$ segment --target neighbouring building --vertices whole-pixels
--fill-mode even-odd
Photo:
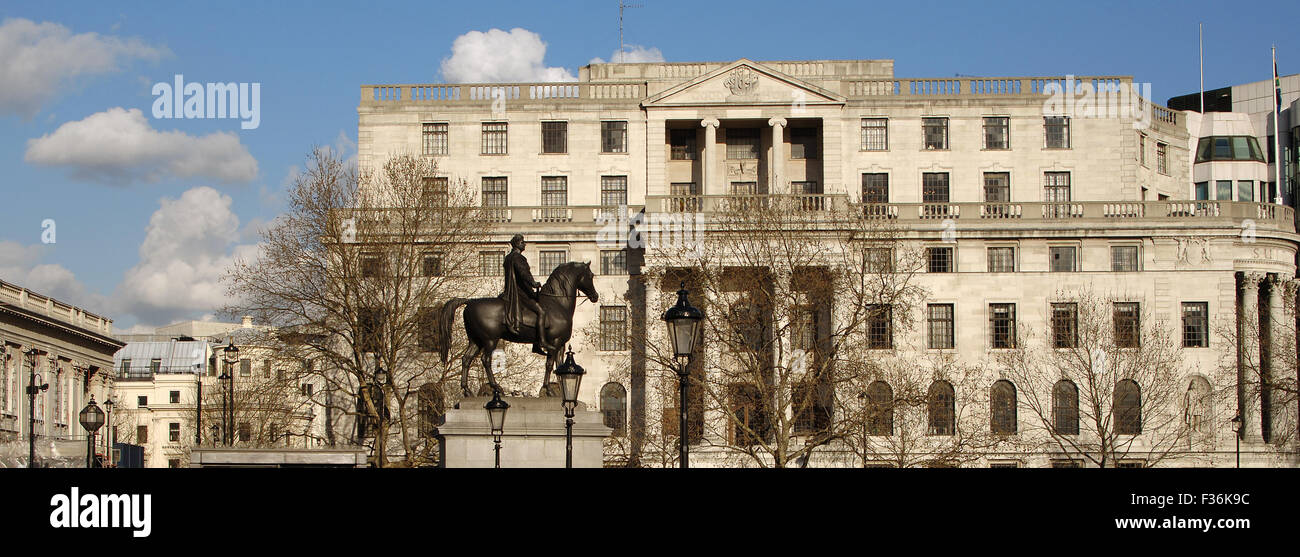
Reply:
[[[592,64],[572,83],[364,85],[360,90],[358,164],[374,169],[393,153],[414,153],[436,159],[443,177],[469,181],[496,216],[494,241],[463,248],[478,252],[485,279],[480,295],[496,295],[509,235],[523,233],[538,278],[565,261],[592,261],[601,303],[580,305],[574,328],[596,332],[575,339],[575,352],[588,372],[580,398],[598,410],[644,464],[663,461],[650,452],[672,450],[676,418],[675,375],[644,355],[664,327],[657,317],[676,300],[679,259],[658,248],[598,241],[602,231],[674,221],[705,244],[717,237],[720,214],[737,203],[786,202],[826,233],[869,218],[894,226],[897,245],[926,254],[916,282],[927,294],[907,314],[872,318],[870,338],[882,358],[934,356],[984,366],[984,374],[962,384],[928,376],[928,436],[952,435],[952,398],[970,397],[987,417],[982,426],[1007,439],[1033,437],[1023,389],[998,366],[1023,331],[1036,331],[1035,346],[1058,349],[1070,344],[1078,314],[1061,292],[1089,287],[1103,294],[1116,340],[1156,319],[1170,328],[1182,361],[1167,389],[1169,427],[1189,431],[1162,466],[1233,466],[1295,466],[1296,401],[1256,393],[1261,373],[1279,384],[1295,381],[1296,224],[1292,202],[1276,205],[1260,150],[1268,130],[1252,112],[1204,115],[1169,109],[1132,95],[1133,79],[1119,76],[904,78],[895,76],[893,60],[735,62]],[[1156,436],[1131,409],[1158,389],[1126,380],[1113,384],[1118,426],[1133,449],[1119,466],[1143,466]],[[963,465],[1046,467],[1086,462],[1065,446],[1046,442],[990,446]],[[746,465],[759,461],[735,458],[760,440],[729,425],[693,436],[692,466]],[[747,425],[784,405],[736,390],[728,400],[703,401],[689,411],[692,424],[730,423],[742,407]],[[1080,420],[1078,386],[1043,368],[1053,399],[1052,419]],[[817,448],[810,465],[888,466],[831,442]],[[836,391],[824,419],[855,403],[902,387],[879,381],[861,393]],[[864,435],[886,441],[895,434],[892,409],[888,421],[864,425]],[[1228,138],[1229,158],[1216,157],[1218,137]],[[799,269],[770,269],[776,277],[789,277]],[[1200,158],[1209,137],[1211,161]],[[1099,90],[1113,97],[1086,99]]]

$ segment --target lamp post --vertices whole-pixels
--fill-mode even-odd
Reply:
[[[371,399],[377,415],[375,427],[376,436],[375,440],[376,456],[376,467],[382,468],[386,461],[386,446],[387,434],[386,423],[387,403],[385,387],[391,382],[390,374],[382,367],[379,352],[374,355],[375,361],[374,382],[375,390],[378,394],[378,400]]]
[[[234,412],[233,389],[234,365],[239,361],[238,356],[239,350],[231,339],[228,345],[223,350],[223,359],[226,364],[225,373],[218,378],[224,381],[222,423],[223,443],[228,446],[233,443],[232,426],[234,419]]]
[[[1240,444],[1241,434],[1242,418],[1240,412],[1230,421],[1234,425],[1236,445],[1235,453],[1236,459],[1236,468],[1240,469]]]
[[[105,424],[105,414],[95,402],[92,394],[89,402],[86,406],[79,414],[79,421],[82,426],[88,433],[88,443],[87,468],[94,468],[94,439],[96,432]]]
[[[677,365],[676,372],[679,378],[679,466],[684,469],[689,467],[689,456],[687,430],[687,414],[689,375],[689,366],[700,331],[704,313],[699,309],[691,305],[688,299],[689,292],[682,281],[677,303],[666,311],[662,318],[667,325],[669,337],[673,346],[674,360]]]
[[[495,461],[494,468],[500,469],[500,454],[503,431],[506,414],[509,408],[509,404],[500,399],[499,393],[494,390],[493,398],[485,406],[489,416],[490,427],[494,440],[494,457]]]
[[[217,440],[220,434],[220,426],[216,424],[212,424],[211,429],[212,432],[211,437],[212,442],[214,448],[217,444]]]
[[[201,446],[202,420],[202,368],[201,364],[194,364],[194,371],[196,379],[196,415],[195,438],[195,447]]]
[[[113,455],[112,448],[113,441],[112,412],[116,402],[111,395],[105,400],[104,407],[106,414],[106,418],[105,422],[109,427],[105,435],[105,453],[110,467],[115,464],[112,458]]]
[[[572,429],[574,413],[577,401],[581,380],[586,371],[574,361],[571,346],[567,353],[566,361],[554,371],[559,380],[566,420],[566,468],[572,468]]]
[[[48,383],[43,382],[36,370],[36,358],[39,352],[34,346],[24,353],[28,360],[30,368],[29,384],[25,391],[29,397],[29,468],[35,467],[35,441],[36,437],[35,424],[36,420],[35,413],[36,394],[48,390]],[[42,382],[38,386],[38,380]]]

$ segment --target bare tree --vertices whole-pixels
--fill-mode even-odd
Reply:
[[[1296,296],[1294,282],[1274,279],[1260,281],[1263,287],[1259,296],[1258,311],[1254,319],[1222,319],[1214,325],[1214,337],[1226,349],[1221,352],[1218,369],[1219,385],[1218,401],[1233,411],[1244,406],[1243,419],[1258,421],[1260,437],[1280,452],[1294,454],[1298,439],[1300,394],[1297,389],[1300,356],[1297,352]],[[1270,302],[1276,295],[1282,303],[1276,306]],[[1234,417],[1232,411],[1223,420]]]
[[[436,358],[435,308],[448,298],[471,289],[478,264],[473,246],[489,232],[474,191],[464,182],[441,176],[436,165],[427,158],[398,154],[389,158],[377,172],[357,171],[328,150],[316,149],[289,190],[289,210],[263,231],[257,256],[236,262],[226,279],[232,298],[239,300],[228,312],[253,315],[287,333],[280,345],[282,356],[316,363],[301,374],[321,380],[324,393],[339,415],[350,417],[352,431],[340,434],[371,447],[374,466],[387,466],[390,445],[401,448],[410,466],[428,463],[420,456],[432,454],[429,430],[446,391],[443,387],[452,371]]]

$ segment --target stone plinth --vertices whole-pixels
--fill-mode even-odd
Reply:
[[[504,424],[501,451],[501,468],[564,468],[566,445],[564,412],[560,398],[503,397],[510,406]],[[461,400],[457,408],[447,411],[445,422],[438,430],[444,441],[444,461],[447,468],[492,468],[494,464],[494,445],[487,412],[484,407],[491,397],[474,397]],[[580,402],[575,412],[573,431],[573,468],[602,468],[603,440],[613,431],[604,425],[601,414],[588,409]]]

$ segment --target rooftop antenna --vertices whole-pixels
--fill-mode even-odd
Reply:
[[[644,6],[640,4],[626,4],[621,0],[619,2],[619,49],[617,55],[618,60],[612,60],[615,62],[621,61],[624,57],[625,48],[623,27],[624,15],[624,10],[631,8],[640,8]]]

